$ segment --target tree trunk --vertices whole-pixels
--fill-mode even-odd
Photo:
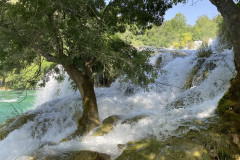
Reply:
[[[63,65],[64,68],[72,80],[76,83],[77,87],[79,90],[82,97],[82,101],[83,111],[82,115],[78,122],[78,129],[77,133],[81,135],[85,135],[91,130],[99,125],[99,118],[97,105],[96,98],[94,90],[94,81],[92,77],[91,76],[92,73],[84,74],[74,65]]]
[[[238,71],[240,71],[239,69],[240,67],[240,8],[232,1],[234,0],[210,0],[211,3],[216,6],[218,10],[221,14],[223,16],[224,20],[226,23],[230,32],[233,42],[232,41],[234,48],[234,59],[237,72]]]
[[[223,18],[226,23],[231,35],[233,43],[234,51],[234,61],[237,73],[236,77],[234,77],[231,81],[231,85],[227,93],[225,93],[224,97],[219,101],[217,111],[218,109],[218,113],[222,116],[222,120],[226,125],[228,129],[229,130],[233,132],[240,131],[240,124],[239,126],[240,120],[240,8],[232,1],[234,0],[210,0],[211,3],[216,6],[218,10],[221,14]]]

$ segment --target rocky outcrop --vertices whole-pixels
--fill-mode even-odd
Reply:
[[[110,160],[110,156],[106,154],[102,153],[100,153],[92,151],[84,150],[86,151],[71,151],[67,152],[57,153],[53,155],[47,155],[40,153],[36,152],[31,156],[22,156],[24,157],[28,157],[33,158],[28,160]],[[20,158],[19,160],[21,160]]]
[[[138,115],[136,116],[135,116],[131,118],[126,119],[121,123],[124,124],[132,124],[136,123],[140,120],[148,117],[147,115]]]
[[[182,137],[172,137],[163,142],[159,141],[156,138],[144,139],[138,141],[134,141],[127,143],[126,147],[121,154],[116,160],[150,160],[200,160],[223,159],[237,159],[240,155],[239,135],[235,134],[231,135],[221,133],[217,125],[213,124],[215,125],[210,126],[208,130],[204,130],[196,131],[192,130]]]
[[[32,156],[22,156],[15,159],[16,160],[37,160]]]
[[[206,61],[206,59],[204,58],[200,58],[197,62],[197,63],[193,68],[190,73],[187,79],[183,88],[185,90],[189,89],[193,86],[195,85],[196,86],[200,84],[202,82],[208,77],[210,72],[216,68],[216,63],[215,65],[214,61]]]
[[[99,127],[94,133],[93,136],[103,136],[105,134],[109,133],[113,128],[115,124],[120,118],[120,116],[116,115],[114,115],[109,117],[105,119],[104,119],[102,123]]]
[[[24,113],[23,115],[19,115],[19,116],[8,120],[2,125],[0,127],[0,140],[2,140],[7,137],[9,133],[10,133],[16,129],[18,129],[28,122],[28,121],[32,121],[35,118],[36,114],[28,113]]]

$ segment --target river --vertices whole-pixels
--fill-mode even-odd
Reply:
[[[118,148],[118,144],[125,144],[130,141],[139,140],[145,138],[154,137],[160,141],[165,141],[168,137],[181,136],[192,130],[199,130],[202,126],[195,124],[195,120],[202,122],[206,122],[208,118],[214,116],[217,104],[220,99],[228,88],[230,79],[234,76],[233,54],[232,50],[223,50],[221,53],[213,49],[213,54],[208,57],[198,57],[196,51],[188,50],[156,50],[155,55],[151,58],[151,63],[155,64],[161,56],[161,61],[157,67],[161,68],[155,84],[149,84],[149,92],[147,92],[139,86],[135,86],[130,83],[126,83],[120,84],[117,80],[108,88],[96,88],[95,90],[99,109],[100,121],[112,115],[119,115],[121,118],[114,126],[113,130],[109,133],[102,136],[92,136],[92,133],[84,137],[77,137],[68,142],[62,142],[62,140],[72,134],[77,128],[75,117],[76,113],[82,111],[81,106],[81,99],[79,93],[72,90],[67,77],[63,83],[59,84],[53,79],[50,79],[46,86],[38,91],[36,96],[35,109],[28,112],[37,116],[17,130],[8,135],[4,140],[0,141],[0,160],[11,160],[24,155],[28,155],[36,151],[40,151],[48,154],[52,154],[63,151],[91,150],[109,154],[113,159],[120,155],[122,151]],[[125,120],[133,118],[138,116],[144,117],[133,123],[123,123]],[[17,95],[4,99],[7,100],[16,100]],[[25,102],[32,103],[32,98]],[[131,88],[131,92],[127,91]]]
[[[36,91],[34,90],[28,90],[24,91],[0,91],[0,124],[1,124],[9,118],[11,118],[17,115],[21,114],[27,110],[31,109],[33,106],[35,98]]]

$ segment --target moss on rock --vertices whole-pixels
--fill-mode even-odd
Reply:
[[[105,119],[104,119],[102,123],[99,127],[93,134],[93,136],[103,136],[103,135],[108,133],[113,129],[114,125],[120,118],[120,116],[116,115],[114,115],[109,117]]]
[[[85,151],[71,151],[62,153],[58,153],[54,155],[47,155],[36,153],[35,152],[35,156],[34,154],[35,159],[40,160],[110,160],[110,156],[106,154],[102,153],[100,153],[92,151],[87,151],[87,150]]]
[[[127,144],[127,147],[123,152],[116,160],[151,160],[156,158],[162,147],[163,148],[164,146],[165,145],[155,139],[143,139],[145,140],[137,141],[132,141]]]
[[[197,63],[193,68],[191,71],[191,72],[188,77],[183,88],[185,90],[186,90],[192,87],[193,80],[196,75],[199,71],[204,63],[205,63],[206,59],[199,59],[197,62]]]
[[[209,72],[216,68],[216,64],[212,61],[206,61],[206,59],[204,58],[202,58],[198,60],[196,65],[194,66],[189,75],[187,79],[183,88],[185,90],[186,90],[192,87],[194,82],[195,83],[197,83],[193,85],[197,85],[204,81],[209,76]]]
[[[37,160],[32,156],[23,156],[19,157],[16,159],[14,160]]]
[[[8,120],[2,125],[0,127],[0,140],[2,140],[6,138],[10,132],[14,131],[15,129],[19,129],[21,127],[29,121],[31,121],[35,118],[36,114],[28,113],[26,113],[24,114],[14,118],[12,118]]]
[[[148,117],[147,115],[140,115],[130,118],[126,119],[121,123],[124,124],[131,124],[136,123],[140,120]]]
[[[202,160],[202,159],[206,160],[210,159],[210,158],[206,149],[202,146],[198,144],[196,144],[190,141],[182,140],[178,138],[175,137],[164,142],[161,142],[155,139],[145,139],[140,141],[132,142],[127,143],[127,147],[123,152],[116,160],[177,160],[175,159],[182,160],[187,160],[191,159]]]
[[[224,115],[225,111],[230,110],[234,109],[233,108],[233,105],[234,107],[237,103],[237,102],[229,98],[231,98],[231,94],[228,90],[225,94],[220,100],[218,104],[217,110],[218,114],[223,115]]]
[[[223,132],[228,133],[234,134],[235,133],[239,134],[240,132],[240,76],[239,73],[236,77],[231,80],[231,86],[229,89],[221,99],[218,104],[217,109],[218,114],[221,116],[220,123],[221,127]]]
[[[239,143],[239,136],[237,135],[224,134],[220,132],[219,126],[213,123],[208,130],[204,130],[196,131],[192,130],[184,136],[180,138],[176,137],[172,137],[165,141],[161,142],[154,138],[149,139],[145,139],[138,141],[133,141],[128,143],[126,148],[124,149],[122,153],[116,160],[177,160],[175,159],[182,160],[206,160],[217,159],[221,160],[228,159],[236,159],[240,152]]]

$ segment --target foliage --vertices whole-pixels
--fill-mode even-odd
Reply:
[[[154,1],[138,1],[116,0],[110,1],[107,6],[103,0],[87,0],[51,1],[45,0],[41,1],[29,0],[20,0],[15,3],[10,3],[0,2],[1,10],[0,41],[0,70],[6,72],[23,73],[26,66],[31,66],[36,59],[42,56],[48,61],[58,64],[67,65],[72,64],[78,67],[85,76],[87,69],[87,63],[93,73],[105,73],[110,77],[114,77],[120,74],[126,74],[134,82],[139,82],[148,78],[143,71],[150,72],[151,67],[148,65],[147,61],[150,54],[148,51],[139,52],[128,44],[118,38],[115,33],[120,32],[124,32],[127,26],[126,24],[136,26],[140,28],[145,28],[150,27],[149,24],[154,24],[159,25],[162,23],[164,14],[167,9],[172,7],[172,4],[181,1],[173,1],[167,3],[160,0]]]
[[[209,16],[203,15],[204,16],[200,16],[196,22],[195,26],[194,26],[193,30],[197,30],[192,32],[195,32],[197,36],[194,37],[194,40],[201,40],[211,38],[215,38],[217,33],[217,22],[216,24],[215,19],[211,20],[207,17]]]
[[[197,53],[198,58],[207,58],[211,56],[213,51],[212,50],[210,46],[208,46],[208,44],[203,43],[201,47],[199,49]]]
[[[135,46],[139,47],[145,45],[143,46],[164,47],[173,47],[179,49],[187,47],[194,48],[193,45],[194,45],[193,41],[200,41],[207,40],[210,38],[215,38],[217,34],[218,24],[218,19],[222,16],[218,16],[210,20],[207,16],[203,16],[199,17],[194,26],[187,25],[185,16],[181,13],[177,13],[175,17],[169,21],[165,21],[162,26],[154,26],[150,29],[143,30],[135,25],[134,29],[128,27],[127,32],[123,33],[119,33],[121,38],[130,42]]]
[[[41,62],[41,66],[37,66],[39,65],[37,63],[33,63],[28,66],[25,66],[27,67],[22,69],[18,72],[17,73],[15,68],[12,72],[9,72],[4,75],[3,76],[5,80],[5,84],[4,87],[17,90],[20,89],[34,89],[36,86],[38,81],[44,78],[44,75],[52,69],[55,65],[46,61],[47,60],[42,60]]]

